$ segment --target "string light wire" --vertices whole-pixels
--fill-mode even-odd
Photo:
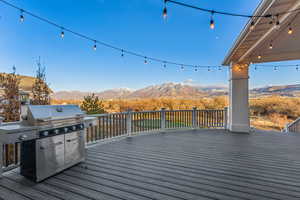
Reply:
[[[124,54],[130,55],[144,59],[147,58],[147,64],[149,60],[150,61],[153,61],[158,62],[163,64],[164,63],[170,65],[182,66],[187,67],[193,67],[196,65],[182,63],[171,61],[166,60],[159,58],[147,56],[133,51],[124,49],[96,39],[84,34],[73,30],[64,26],[58,24],[48,19],[35,14],[31,12],[21,8],[15,5],[4,0],[0,0],[0,2],[8,6],[18,10],[27,15],[39,20],[57,28],[61,31],[60,37],[65,37],[66,32],[70,33],[81,38],[105,47],[118,51],[124,56]],[[198,65],[199,69],[201,67],[205,68],[208,66],[204,66]],[[213,67],[218,67],[216,66],[210,66]],[[167,3],[168,0],[166,0]]]

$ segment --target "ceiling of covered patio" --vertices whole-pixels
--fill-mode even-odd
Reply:
[[[261,16],[272,15],[272,17],[267,17],[251,18],[244,28],[226,57],[223,62],[223,65],[230,65],[230,63],[255,63],[274,62],[300,59],[300,39],[299,35],[300,29],[300,0],[263,0],[254,13],[253,16]]]

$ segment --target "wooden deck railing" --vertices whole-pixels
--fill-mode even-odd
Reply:
[[[199,110],[195,109],[191,110],[167,110],[163,109],[159,111],[128,112],[107,114],[91,115],[98,118],[96,126],[86,128],[86,142],[88,145],[109,139],[125,136],[135,135],[144,132],[150,132],[168,129],[193,128],[226,128],[227,120],[227,110]],[[20,144],[3,144],[3,166],[6,171],[16,167],[20,164]]]
[[[110,139],[115,137],[124,136],[135,134],[142,132],[148,132],[158,130],[170,129],[189,128],[226,128],[227,120],[227,110],[199,110],[195,109],[191,110],[167,110],[163,109],[159,111],[128,112],[109,114],[91,115],[98,118],[98,122],[97,126],[89,127],[87,131],[86,140],[87,144],[96,142],[100,140],[106,139]]]
[[[298,119],[293,122],[288,124],[285,129],[285,132],[289,132],[300,133],[300,116]]]

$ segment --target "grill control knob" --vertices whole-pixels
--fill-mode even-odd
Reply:
[[[47,131],[45,131],[40,134],[45,137],[49,135],[49,132]]]
[[[83,124],[80,124],[80,129],[83,129],[84,128]]]
[[[64,132],[67,133],[68,132],[68,128],[64,128]]]
[[[59,134],[59,129],[55,129],[54,132],[55,134]]]
[[[72,126],[72,130],[75,131],[76,130],[76,126]]]
[[[28,136],[24,134],[19,136],[19,140],[21,141],[25,140]]]

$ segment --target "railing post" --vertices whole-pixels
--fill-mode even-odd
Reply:
[[[225,107],[224,110],[224,129],[227,130],[228,128],[228,107]]]
[[[195,129],[197,126],[197,107],[193,107],[192,114],[192,127]]]
[[[126,121],[127,135],[130,136],[131,136],[132,132],[132,112],[129,110],[126,115]]]
[[[161,111],[161,130],[165,130],[166,126],[166,111],[165,113],[166,109],[164,108],[162,108]]]

